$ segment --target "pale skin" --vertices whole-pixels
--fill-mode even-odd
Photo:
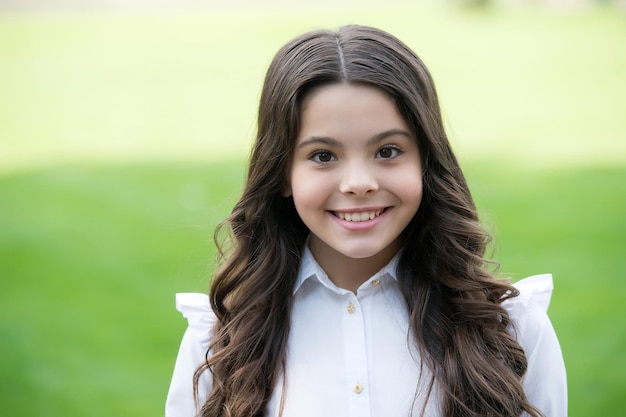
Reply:
[[[320,87],[309,93],[302,105],[301,125],[289,174],[289,184],[284,193],[292,196],[299,215],[310,231],[309,248],[320,265],[337,286],[357,293],[359,287],[392,259],[402,246],[400,236],[419,208],[422,196],[422,167],[417,142],[392,100],[385,92],[375,87],[336,83]]]

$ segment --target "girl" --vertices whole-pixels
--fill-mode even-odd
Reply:
[[[425,65],[408,47],[390,34],[368,27],[350,26],[334,31],[314,31],[293,39],[277,53],[266,75],[259,108],[258,130],[244,191],[227,222],[231,236],[228,254],[224,253],[209,294],[178,294],[177,306],[190,323],[180,349],[166,405],[166,417],[202,417],[443,416],[567,416],[565,371],[559,345],[545,312],[551,291],[551,276],[538,276],[512,286],[493,277],[483,256],[489,238],[480,228],[472,197],[444,131],[434,84]]]

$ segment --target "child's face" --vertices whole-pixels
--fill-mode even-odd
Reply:
[[[311,232],[309,245],[316,259],[335,257],[337,261],[343,258],[374,258],[386,262],[394,256],[401,246],[400,235],[419,209],[422,195],[422,172],[419,151],[416,140],[390,97],[377,88],[344,84],[329,84],[313,91],[305,98],[302,109],[301,128],[297,138],[286,194],[292,195],[298,214]]]

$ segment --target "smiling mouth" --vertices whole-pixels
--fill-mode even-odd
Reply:
[[[330,213],[342,220],[352,222],[362,222],[374,219],[386,211],[388,209],[380,209],[372,211],[354,212],[340,212],[334,211]]]

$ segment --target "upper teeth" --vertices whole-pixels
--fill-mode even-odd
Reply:
[[[379,216],[382,211],[380,208],[379,210],[367,212],[358,212],[348,213],[336,212],[337,217],[343,220],[355,222],[360,222],[369,220],[373,219],[378,216]]]

